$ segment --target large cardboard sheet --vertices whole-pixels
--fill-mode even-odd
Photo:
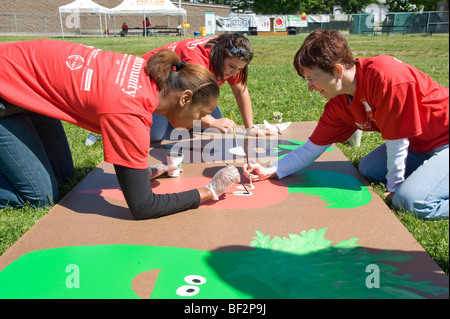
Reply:
[[[157,219],[136,221],[129,211],[119,189],[113,166],[105,162],[100,164],[5,253],[0,258],[0,271],[27,253],[57,248],[80,246],[126,245],[123,248],[140,245],[155,247],[176,247],[216,253],[233,252],[249,253],[254,238],[270,235],[266,240],[266,245],[277,236],[289,238],[289,234],[319,239],[323,236],[332,245],[355,238],[361,247],[355,250],[360,258],[374,255],[407,256],[403,259],[387,258],[386,264],[397,267],[385,273],[393,276],[408,275],[405,281],[424,282],[439,288],[428,290],[420,287],[413,290],[417,295],[429,298],[448,298],[448,278],[395,216],[338,148],[333,145],[314,163],[300,172],[282,179],[254,183],[253,196],[240,196],[231,194],[238,190],[238,183],[225,193],[218,202],[208,201],[198,208]],[[153,144],[149,154],[149,165],[162,161],[170,149],[185,153],[182,175],[177,178],[163,176],[152,182],[154,193],[175,192],[204,186],[217,170],[228,164],[236,165],[240,170],[247,158],[230,154],[229,147],[242,146],[251,160],[267,164],[286,154],[307,141],[317,122],[293,123],[278,139],[247,138],[238,130],[236,134],[195,133],[188,138],[180,132],[185,139]],[[371,256],[354,271],[355,259],[333,263],[329,261],[328,271],[320,270],[315,262],[308,267],[326,277],[325,282],[331,283],[337,272],[360,272],[362,290],[375,291],[380,288],[367,288],[376,284],[377,266],[384,265]],[[234,294],[224,292],[219,298],[247,297],[280,298],[314,297],[337,298],[363,298],[372,296],[355,292],[351,294],[338,289],[331,294],[318,295],[311,288],[303,289],[305,294],[283,294],[277,287],[277,295],[258,295],[255,290],[266,291],[253,282],[256,289]],[[159,275],[148,273],[134,278],[132,288],[136,296],[148,298]],[[272,272],[282,272],[291,267],[286,263],[274,264]],[[182,250],[172,262],[183,268],[182,256],[186,250]],[[216,275],[226,282],[228,277],[216,271]],[[98,265],[108,268],[107,258]],[[386,277],[383,273],[379,279],[382,286]],[[71,274],[70,269],[63,273],[64,279]],[[164,293],[154,292],[155,296],[167,297]],[[306,253],[294,250],[295,257]],[[216,294],[202,296],[206,298],[217,298]],[[298,270],[300,278],[306,270]],[[233,292],[246,289],[234,287]],[[248,186],[248,181],[242,176],[242,181]],[[87,295],[72,295],[76,297],[86,297]],[[181,296],[169,294],[169,298]]]

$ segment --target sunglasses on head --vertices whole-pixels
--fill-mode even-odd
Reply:
[[[253,52],[251,52],[245,49],[237,49],[233,47],[229,46],[228,48],[231,53],[235,54],[240,60],[248,58],[250,62],[253,58]]]

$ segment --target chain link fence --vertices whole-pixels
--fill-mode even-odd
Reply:
[[[80,14],[75,14],[49,15],[27,14],[0,14],[0,35],[33,36],[58,37],[65,36],[69,37],[78,36],[101,36],[110,35],[119,36],[122,24],[126,22],[129,28],[129,35],[143,35],[142,25],[143,16],[135,15],[118,15]],[[153,27],[170,28],[174,28],[181,27],[183,23],[182,17],[176,16],[155,16],[149,18]],[[191,14],[188,16],[190,27],[185,29],[187,35],[192,35],[204,26],[204,14]]]
[[[0,13],[0,35],[42,36],[49,37],[72,36],[101,36],[110,35],[119,36],[123,21],[129,26],[129,35],[143,35],[142,28],[143,15],[129,15],[123,16],[117,15],[81,14],[71,14],[53,15]],[[333,20],[332,15],[329,23],[309,22],[307,27],[296,28],[295,32],[287,33],[291,34],[308,33],[316,29],[334,29],[355,34],[400,34],[423,33],[429,34],[438,33],[449,33],[449,11],[444,12],[402,13],[388,13],[383,21],[374,24],[372,14],[360,14],[348,15],[348,20]],[[205,24],[205,14],[195,13],[187,15],[187,20],[190,27],[184,29],[185,34],[189,36],[196,35]],[[177,16],[155,16],[150,18],[152,26],[159,27],[177,28],[183,24],[182,18]]]
[[[385,18],[381,23],[377,24],[373,23],[372,16],[368,14],[353,15],[350,27],[349,32],[355,34],[403,34],[422,33],[426,34],[441,33],[449,33],[449,12],[439,12],[400,13],[387,13]]]

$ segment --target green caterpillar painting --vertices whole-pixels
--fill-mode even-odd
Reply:
[[[20,257],[0,272],[0,298],[140,298],[132,289],[133,278],[152,269],[159,271],[154,287],[147,287],[151,298],[224,298],[228,299],[255,298],[422,298],[420,291],[436,295],[449,292],[446,288],[434,286],[428,281],[410,281],[410,275],[395,275],[398,268],[384,262],[402,263],[414,257],[387,251],[377,255],[369,253],[358,245],[356,237],[334,244],[325,238],[326,229],[313,230],[303,231],[300,235],[290,234],[288,238],[271,237],[258,231],[248,250],[231,252],[205,251],[184,248],[129,245],[106,245],[65,247],[34,251]],[[378,269],[377,274],[367,270]]]

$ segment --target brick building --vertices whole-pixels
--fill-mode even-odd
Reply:
[[[34,35],[57,36],[61,35],[61,21],[63,26],[65,35],[100,35],[100,20],[102,29],[107,25],[111,35],[119,33],[122,24],[125,20],[130,28],[138,27],[142,27],[143,15],[129,15],[121,16],[117,15],[101,16],[97,14],[80,14],[79,21],[79,28],[75,28],[68,14],[63,14],[60,21],[59,7],[73,2],[75,0],[41,0],[37,1],[17,0],[2,0],[0,3],[0,34]],[[229,6],[185,2],[181,2],[181,7],[187,11],[187,23],[191,26],[186,29],[186,35],[192,35],[205,25],[204,16],[204,12],[215,12],[216,15],[226,15],[230,14],[231,10]],[[183,23],[182,18],[178,16],[154,16],[150,18],[152,26],[166,26],[174,28]],[[113,8],[122,3],[122,0],[93,0],[98,4],[107,8]],[[178,7],[178,1],[173,1],[176,7]]]

